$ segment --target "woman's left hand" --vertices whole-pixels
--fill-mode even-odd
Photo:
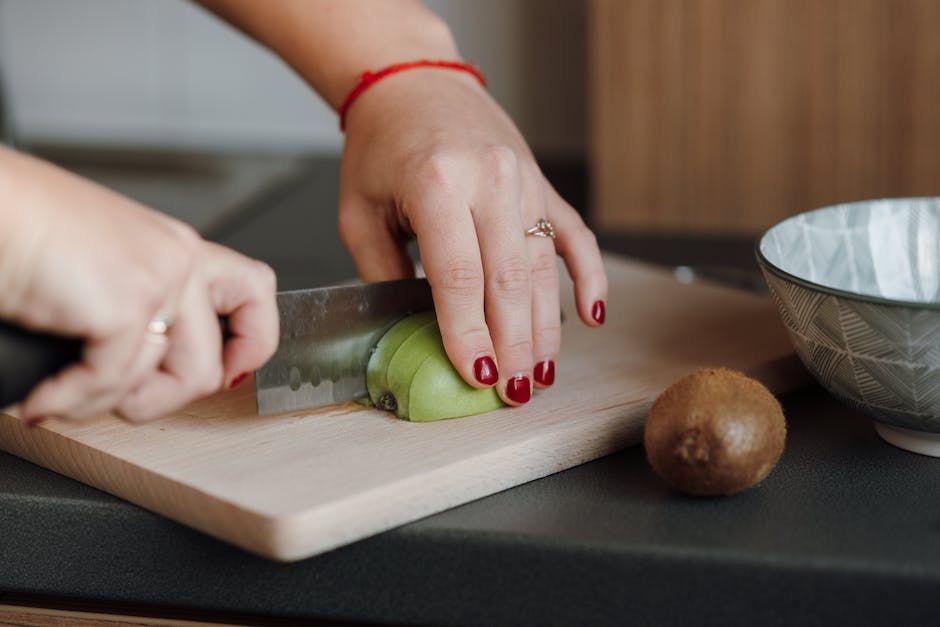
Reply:
[[[412,277],[415,267],[406,252],[407,241],[416,236],[424,269],[429,280],[447,354],[466,382],[479,388],[496,384],[499,394],[508,404],[521,405],[530,399],[532,378],[539,387],[552,385],[561,342],[557,254],[563,258],[574,282],[578,314],[585,324],[596,327],[604,321],[607,281],[596,239],[575,210],[561,198],[544,177],[516,126],[471,75],[451,70],[422,67],[387,77],[362,94],[348,112],[340,194],[340,233],[364,281]],[[542,218],[554,226],[556,239],[525,235]]]

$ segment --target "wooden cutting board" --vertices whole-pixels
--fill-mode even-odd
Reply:
[[[563,349],[557,362],[555,386],[536,393],[527,406],[434,423],[409,423],[353,403],[275,416],[256,416],[252,384],[202,400],[166,419],[132,426],[108,416],[83,424],[52,422],[30,430],[10,411],[0,412],[0,448],[266,557],[286,561],[308,557],[428,515],[594,459],[639,442],[647,410],[657,395],[677,378],[703,365],[721,365],[746,370],[780,393],[807,380],[769,298],[701,282],[680,284],[669,271],[608,255],[610,285],[606,325],[592,330],[577,321],[569,282],[563,281]]]

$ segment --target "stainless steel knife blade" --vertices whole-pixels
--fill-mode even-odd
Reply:
[[[433,308],[430,286],[425,278],[400,280],[282,292],[277,295],[281,329],[279,347],[274,357],[255,373],[256,392],[258,413],[264,415],[299,410],[352,400],[366,396],[366,369],[371,352],[382,335],[397,321],[410,314]]]

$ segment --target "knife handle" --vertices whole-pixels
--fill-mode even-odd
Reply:
[[[57,373],[67,366],[80,360],[83,346],[83,340],[27,330],[0,320],[0,409],[23,400],[34,387],[45,379]],[[230,338],[227,316],[219,316],[219,322],[224,340]]]
[[[22,401],[36,385],[46,378],[57,373],[66,366],[79,360],[81,355],[82,341],[51,334],[34,332],[0,321],[0,408]]]

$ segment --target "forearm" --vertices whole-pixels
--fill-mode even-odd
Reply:
[[[14,316],[25,286],[24,280],[39,244],[41,234],[48,217],[43,210],[42,203],[37,201],[35,189],[40,189],[49,182],[43,175],[47,173],[31,158],[7,148],[0,147],[0,293],[5,295],[0,301],[0,319]],[[36,186],[30,185],[35,180]]]
[[[276,53],[316,90],[334,109],[338,108],[363,71],[382,68],[393,63],[422,59],[460,59],[457,47],[446,24],[432,12],[416,0],[195,0],[201,5],[237,27]]]

